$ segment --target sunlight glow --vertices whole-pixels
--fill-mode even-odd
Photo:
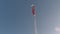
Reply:
[[[55,27],[55,31],[58,32],[60,32],[60,27]]]

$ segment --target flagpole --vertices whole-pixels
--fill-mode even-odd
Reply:
[[[34,26],[35,34],[38,34],[37,27],[37,17],[35,13],[34,18]]]
[[[34,17],[34,33],[37,34],[38,34],[37,27],[37,16],[35,11],[35,7],[34,0],[32,0],[33,4],[32,5],[32,13]]]

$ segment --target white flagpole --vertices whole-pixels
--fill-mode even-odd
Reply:
[[[34,30],[35,34],[38,34],[37,27],[37,21],[36,23],[37,20],[36,19],[37,15],[36,17],[36,12],[33,14],[34,18]],[[34,4],[34,0],[32,0],[33,4],[31,5],[34,6],[36,5]],[[35,7],[34,7],[34,9],[35,11]]]
[[[34,16],[34,26],[35,34],[38,34],[37,27],[36,17],[36,13]]]

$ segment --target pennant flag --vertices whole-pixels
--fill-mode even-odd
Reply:
[[[35,17],[35,6],[36,5],[32,4],[32,13]]]

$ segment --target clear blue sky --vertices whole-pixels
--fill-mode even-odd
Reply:
[[[0,34],[34,34],[34,27],[33,18],[34,18],[31,12],[31,10],[32,0],[0,0]],[[58,33],[54,31],[54,27],[56,26],[60,26],[60,0],[34,0],[34,1],[36,4],[37,20],[38,28],[38,33],[41,34],[56,34]],[[60,34],[59,32],[58,34]]]

